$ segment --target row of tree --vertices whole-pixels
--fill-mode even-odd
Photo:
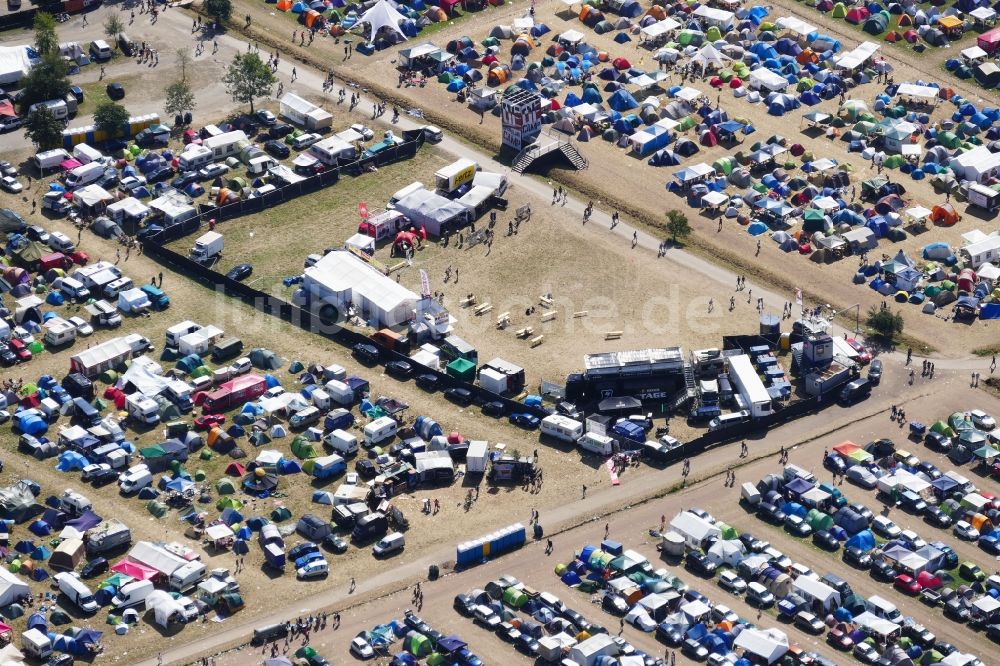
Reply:
[[[25,136],[42,150],[60,146],[67,121],[56,117],[46,107],[30,108],[37,103],[65,98],[71,91],[68,66],[60,53],[55,19],[49,14],[40,11],[34,19],[35,47],[41,57],[24,78],[20,109],[25,119]],[[241,104],[249,104],[252,113],[256,99],[270,95],[276,79],[268,66],[254,53],[236,54],[223,80],[232,99]],[[186,49],[178,49],[176,53],[181,78],[168,84],[164,91],[164,110],[168,116],[181,114],[194,110],[196,103],[194,94],[187,78],[187,70],[192,58]],[[129,118],[129,112],[121,105],[107,99],[97,105],[94,114],[94,126],[110,137],[121,136]],[[121,19],[113,12],[104,23],[104,31],[117,51],[119,38],[125,27]],[[228,20],[231,12],[231,0],[208,0],[206,9],[218,22]]]

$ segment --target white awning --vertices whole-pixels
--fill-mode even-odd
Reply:
[[[212,525],[206,528],[205,533],[206,536],[213,541],[217,541],[235,537],[234,533],[231,528],[224,524],[215,524],[217,525]]]
[[[899,84],[897,91],[897,95],[904,95],[914,97],[929,98],[933,98],[937,96],[939,92],[938,88],[907,83]]]
[[[566,31],[559,35],[558,41],[573,44],[581,42],[584,39],[584,35],[580,32],[572,29]]]
[[[680,24],[675,20],[671,18],[667,18],[649,25],[640,29],[640,36],[644,39],[649,39],[651,40],[666,34],[680,27]]]
[[[677,91],[674,96],[680,99],[691,102],[699,98],[703,95],[699,90],[689,87],[684,87]]]
[[[816,27],[797,18],[789,16],[778,18],[776,22],[777,27],[793,32],[804,37],[817,31]]]
[[[975,60],[988,57],[988,54],[984,50],[977,46],[972,46],[961,51],[961,56],[969,60]]]
[[[702,197],[703,204],[713,207],[719,207],[729,202],[730,197],[720,192],[712,191]]]
[[[922,206],[917,206],[906,210],[906,214],[911,220],[918,221],[928,218],[932,211]]]
[[[991,20],[997,16],[997,14],[995,10],[989,7],[979,7],[969,12],[969,15],[978,20],[983,21],[987,21]]]

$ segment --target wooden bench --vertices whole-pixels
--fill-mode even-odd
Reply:
[[[621,338],[624,332],[620,330],[618,331],[612,331],[606,332],[604,338],[606,341],[611,340],[617,340]]]
[[[553,303],[552,299],[543,295],[539,297],[539,304],[543,307],[547,309],[551,308]]]
[[[497,327],[501,329],[505,328],[510,325],[511,321],[509,312],[505,312],[500,314],[497,318]]]
[[[557,311],[553,310],[552,311],[546,312],[541,315],[541,322],[545,322],[549,321],[553,319],[557,316]]]
[[[525,328],[518,329],[515,333],[517,337],[522,339],[530,337],[533,333],[533,327],[523,327]]]
[[[474,295],[471,295],[467,297],[460,300],[459,303],[460,307],[468,307],[472,306],[476,304],[476,299]]]
[[[533,348],[541,345],[544,340],[544,335],[540,335],[530,340],[530,347]]]
[[[578,311],[573,313],[573,318],[580,318],[587,317],[589,313],[589,311]]]
[[[490,303],[485,303],[475,307],[474,312],[478,317],[492,311],[493,307]]]

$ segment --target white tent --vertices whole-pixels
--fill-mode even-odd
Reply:
[[[762,630],[751,628],[740,632],[734,643],[734,647],[741,648],[759,657],[762,662],[768,664],[776,663],[788,650],[788,639],[784,633],[776,629]]]
[[[722,67],[724,66],[724,61],[729,59],[719,52],[711,43],[705,44],[691,60],[692,64],[700,64],[704,67],[711,65]]]
[[[693,547],[700,547],[703,542],[710,537],[718,537],[721,533],[720,528],[695,514],[686,511],[680,513],[671,520],[670,527],[679,534],[684,537],[686,542]]]
[[[369,41],[373,41],[377,33],[383,28],[388,28],[396,32],[406,39],[405,35],[399,26],[399,23],[405,20],[404,16],[396,10],[388,0],[380,0],[359,19],[358,23],[365,23],[370,25],[370,34]]]
[[[168,593],[161,590],[153,590],[145,600],[145,605],[147,612],[151,609],[154,611],[154,621],[159,625],[165,628],[169,626],[172,621],[182,621],[184,616],[184,611],[183,606]]]
[[[31,62],[28,55],[28,46],[22,45],[20,46],[6,46],[0,47],[0,84],[5,86],[16,83],[27,74],[31,67]]]
[[[720,540],[715,542],[707,553],[707,558],[717,565],[727,565],[734,568],[745,557],[745,548],[741,542],[737,540]]]
[[[19,598],[24,597],[30,594],[30,588],[22,579],[10,572],[5,568],[0,568],[0,607],[7,606],[16,602]]]
[[[644,631],[651,632],[656,628],[656,623],[642,605],[636,603],[626,616],[625,620]]]

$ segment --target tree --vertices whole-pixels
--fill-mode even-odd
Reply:
[[[115,137],[122,133],[129,120],[129,113],[123,106],[111,101],[105,101],[98,106],[94,114],[94,124],[99,131],[103,131],[109,139]]]
[[[682,239],[688,237],[692,231],[686,216],[680,210],[669,210],[666,214],[666,229],[671,236],[672,241],[676,244],[679,237]]]
[[[886,341],[890,341],[903,333],[904,321],[902,316],[898,311],[894,312],[886,307],[876,306],[872,306],[867,313],[866,324],[869,329],[877,336]]]
[[[43,55],[38,63],[33,66],[23,80],[23,95],[20,102],[23,113],[32,105],[39,102],[63,98],[70,90],[71,85],[68,76],[68,66],[56,50]]]
[[[227,91],[235,102],[242,104],[250,103],[250,113],[254,113],[254,99],[269,95],[276,79],[270,68],[265,64],[255,52],[237,54],[228,69],[223,81],[226,86]]]
[[[232,10],[232,5],[231,0],[204,0],[203,5],[203,9],[219,23],[229,20]]]
[[[125,31],[125,26],[122,20],[117,13],[110,13],[105,21],[103,25],[105,36],[112,40],[115,49],[117,47],[119,35]]]
[[[35,46],[37,51],[42,55],[54,52],[58,52],[58,39],[55,20],[51,14],[43,12],[38,12],[35,16],[33,25],[35,33]]]
[[[62,133],[66,126],[66,122],[55,118],[47,108],[42,107],[27,115],[25,123],[25,136],[36,145],[39,150],[45,150],[60,146],[62,142]]]
[[[196,104],[194,95],[189,85],[185,81],[182,80],[171,83],[165,90],[165,111],[168,116],[180,114],[194,109]]]
[[[191,62],[191,56],[187,48],[179,48],[176,50],[177,62],[181,72],[181,82],[186,81],[186,72],[187,66],[189,66]]]

